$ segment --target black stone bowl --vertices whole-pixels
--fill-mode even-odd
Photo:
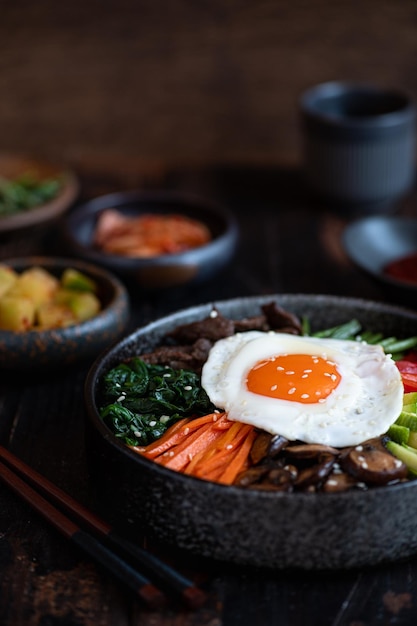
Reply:
[[[226,265],[232,257],[236,247],[238,231],[235,219],[227,210],[213,203],[191,196],[167,192],[141,192],[132,191],[111,194],[99,197],[79,206],[64,218],[61,230],[63,242],[69,253],[101,265],[113,272],[143,288],[152,290],[189,284],[197,284],[210,278]],[[132,217],[146,213],[167,214],[180,214],[201,221],[209,228],[212,238],[208,244],[177,254],[168,254],[150,258],[135,258],[105,253],[94,246],[93,239],[96,222],[100,214],[108,208],[114,208],[125,215]]]
[[[46,330],[34,330],[19,332],[0,330],[0,368],[11,370],[30,370],[34,372],[48,368],[61,368],[89,358],[93,360],[120,337],[128,322],[130,306],[127,290],[118,278],[101,268],[85,262],[67,258],[45,257],[34,256],[7,260],[0,263],[10,266],[19,272],[34,266],[40,266],[58,278],[66,268],[71,267],[82,272],[95,281],[98,288],[97,292],[102,308],[98,315],[87,321],[69,327]]]
[[[361,300],[327,296],[297,295],[271,295],[206,304],[173,314],[136,331],[112,348],[93,365],[86,380],[85,395],[87,411],[87,443],[92,479],[101,505],[117,526],[132,535],[144,531],[161,541],[202,556],[235,563],[273,568],[332,569],[369,565],[401,558],[417,553],[417,481],[359,491],[339,493],[272,493],[216,484],[176,473],[139,456],[118,441],[98,416],[97,406],[100,378],[111,368],[123,360],[153,348],[166,333],[178,325],[207,317],[214,304],[223,315],[236,318],[258,314],[261,305],[273,300],[290,311],[309,318],[313,330],[329,327],[357,317],[366,328],[401,337],[417,334],[417,315],[407,309]]]
[[[395,279],[386,274],[384,270],[388,263],[417,252],[417,219],[411,217],[389,216],[373,216],[356,220],[346,227],[342,236],[343,245],[349,257],[356,265],[379,283],[385,291],[388,297],[397,303],[417,307],[417,275],[415,284]]]

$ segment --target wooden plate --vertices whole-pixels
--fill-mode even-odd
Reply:
[[[8,216],[0,217],[0,233],[8,232],[46,223],[62,215],[76,199],[79,189],[79,182],[74,173],[68,170],[64,166],[24,156],[5,154],[0,154],[0,176],[9,179],[13,179],[25,173],[29,172],[40,178],[60,177],[63,182],[62,188],[56,197],[46,203],[25,211]]]

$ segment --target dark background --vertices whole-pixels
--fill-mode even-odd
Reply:
[[[110,169],[118,155],[126,161],[125,174],[133,187],[168,164],[177,167],[214,163],[266,166],[298,162],[301,153],[296,103],[302,90],[318,82],[336,79],[366,81],[401,88],[417,98],[417,2],[413,0],[275,0],[165,0],[117,0],[57,2],[53,0],[0,1],[0,151],[26,153],[63,160],[82,172]]]

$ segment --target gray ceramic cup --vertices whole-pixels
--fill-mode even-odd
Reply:
[[[304,169],[309,186],[322,197],[344,207],[355,208],[364,212],[372,212],[394,208],[397,201],[411,190],[415,176],[415,132],[416,112],[414,103],[406,94],[393,90],[384,90],[371,85],[342,82],[331,82],[318,85],[303,93],[300,102],[301,124],[303,133]]]

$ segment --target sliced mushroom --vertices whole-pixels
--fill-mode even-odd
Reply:
[[[386,450],[379,439],[371,440],[360,445],[353,447],[340,457],[340,464],[343,469],[357,479],[368,484],[382,485],[396,480],[400,480],[406,477],[408,472],[406,465]]]
[[[283,468],[275,468],[270,470],[264,479],[263,483],[267,482],[270,483],[281,490],[288,491],[292,489],[294,481],[292,474],[287,469]]]
[[[268,456],[275,458],[282,450],[286,448],[289,442],[286,438],[280,435],[276,435],[272,438],[268,452]]]
[[[336,459],[335,455],[329,454],[327,455],[323,455],[320,463],[315,464],[300,471],[295,481],[295,487],[298,489],[304,489],[311,486],[320,484],[325,480],[332,470]]]
[[[251,448],[250,455],[251,461],[255,464],[259,463],[263,459],[268,455],[268,454],[273,436],[265,431],[260,431],[257,435],[253,443]]]
[[[252,467],[240,473],[237,477],[235,481],[235,485],[244,487],[252,485],[255,483],[260,481],[264,476],[268,474],[269,470],[269,466],[264,466],[260,466]]]
[[[340,451],[333,447],[321,444],[300,444],[286,447],[286,452],[287,456],[297,459],[314,459],[318,458],[322,455],[328,455],[335,456],[339,455]]]
[[[336,474],[332,472],[324,483],[323,486],[323,491],[329,493],[333,493],[345,491],[354,487],[358,482],[353,476],[345,472],[338,473]]]

